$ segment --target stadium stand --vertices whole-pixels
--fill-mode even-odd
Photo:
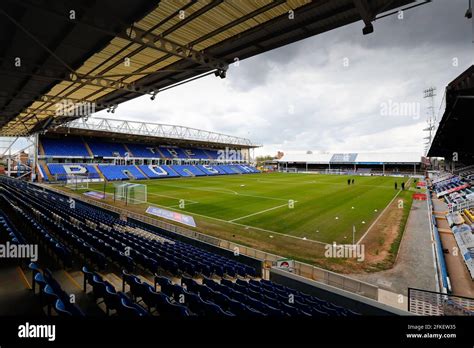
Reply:
[[[186,149],[188,148],[184,149],[183,150],[183,151],[186,155],[188,158],[195,159],[209,159],[209,157],[204,151],[204,150],[197,148]]]
[[[134,144],[128,143],[124,145],[130,150],[130,156],[132,157],[145,158],[158,158],[162,157],[161,153],[154,146],[150,146],[143,144]]]
[[[260,173],[255,167],[248,165],[128,165],[98,164],[98,165],[83,163],[48,163],[44,166],[40,166],[42,175],[45,181],[49,181],[46,171],[49,171],[52,180],[57,181],[64,181],[75,175],[82,176],[87,179],[96,180],[101,178],[100,173],[104,176],[106,180],[112,181],[119,180],[133,180],[181,177],[209,176],[218,175]]]
[[[201,170],[197,167],[192,165],[176,165],[172,166],[172,169],[180,175],[183,176],[205,176],[206,174]]]
[[[65,141],[61,139],[42,137],[39,142],[44,149],[44,155],[39,156],[44,158],[57,157],[71,158],[78,157],[91,158],[91,154],[93,157],[104,158],[123,157],[127,155],[131,158],[151,159],[186,160],[207,161],[220,159],[218,150],[212,150],[193,147],[187,147],[183,148],[176,146],[172,146],[152,145],[140,143],[133,143],[109,142],[100,140],[99,138],[87,139],[80,137],[68,136]],[[91,153],[88,152],[89,147]]]
[[[151,179],[155,178],[170,177],[179,177],[179,175],[170,169],[165,169],[165,166],[153,165],[140,165],[138,166],[141,170],[147,177]]]
[[[48,157],[91,157],[87,150],[84,143],[80,138],[69,137],[65,137],[61,139],[48,138],[44,138],[41,143],[44,150],[44,154]]]
[[[474,279],[474,214],[471,212],[474,207],[474,197],[472,188],[467,178],[470,174],[471,169],[458,171],[459,174],[445,173],[436,175],[432,178],[431,189],[437,198],[444,200],[448,204],[449,211],[446,215],[446,221],[452,232],[466,266],[472,279]]]
[[[474,236],[472,226],[463,223],[459,225],[451,227],[461,254],[470,274],[472,279],[474,280]]]
[[[184,150],[178,147],[159,147],[160,152],[164,155],[165,158],[188,159],[186,158],[189,158],[186,154]]]
[[[77,175],[86,175],[90,179],[96,179],[100,178],[100,176],[96,169],[94,165],[90,164],[72,164],[74,163],[66,164],[48,163],[47,166],[51,175],[55,177],[56,180],[67,180],[68,176],[76,174]]]
[[[197,165],[198,168],[207,175],[217,175],[222,174],[222,171],[219,171],[219,170],[218,166],[204,165]]]
[[[208,149],[204,149],[206,150],[202,150],[208,155],[209,158],[213,159],[217,159],[219,158],[219,154],[217,150]]]
[[[100,164],[98,167],[107,180],[111,181],[116,180],[129,180],[127,179],[136,180],[147,179],[147,177],[141,173],[137,167],[133,165],[108,165]]]
[[[125,156],[126,150],[122,143],[118,143],[104,142],[93,140],[87,142],[95,158],[96,157],[116,157],[121,156],[121,157]]]
[[[80,202],[71,210],[66,197],[38,188],[33,185],[13,179],[0,178],[0,198],[2,209],[8,199],[3,193],[7,191],[14,193],[9,202],[13,220],[24,222],[29,235],[55,246],[51,254],[56,254],[64,267],[81,267],[84,275],[84,291],[91,293],[95,303],[104,302],[107,314],[113,313],[121,317],[133,317],[155,315],[176,317],[193,315],[204,316],[301,316],[358,315],[353,311],[322,299],[314,297],[276,283],[256,278],[256,270],[252,267],[157,233],[151,229],[121,220],[109,212],[97,209]],[[34,289],[39,288],[42,304],[48,308],[47,313],[53,309],[59,316],[83,316],[84,312],[79,307],[70,304],[60,284],[48,269],[42,268],[37,262],[29,265],[33,273]],[[117,292],[115,287],[97,272],[119,266],[122,270],[122,292]],[[143,269],[154,275],[154,284],[137,275]],[[0,216],[0,227],[13,231],[4,216]],[[180,303],[179,298],[182,294],[188,299],[184,304]],[[294,296],[295,301],[288,301],[289,295]],[[123,252],[124,248],[129,248],[128,256]],[[12,203],[19,208],[13,210]],[[178,281],[171,281],[177,277]]]

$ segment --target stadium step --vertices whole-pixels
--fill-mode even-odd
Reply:
[[[38,141],[39,155],[44,156],[45,154],[45,152],[42,144],[41,141]]]
[[[215,159],[205,150],[203,150],[205,154],[210,158],[208,159]]]
[[[133,153],[132,152],[127,145],[127,144],[124,143],[123,145],[125,149],[128,153],[129,157],[134,157]]]
[[[96,170],[102,180],[106,181],[106,179],[102,172],[100,170],[97,164],[94,164],[93,166]]]
[[[157,148],[155,149],[158,154],[159,154],[161,158],[166,158],[168,157],[164,155],[162,151],[161,151],[159,147],[155,147]]]
[[[138,165],[135,166],[140,173],[146,178],[148,178],[148,177]]]
[[[47,177],[48,181],[50,181],[54,179],[54,178],[50,171],[48,167],[45,163],[40,163],[40,165]]]
[[[2,315],[22,315],[26,314],[31,315],[41,315],[44,313],[39,303],[31,291],[31,277],[28,278],[27,274],[18,266],[10,265],[2,265],[0,269],[0,307],[2,310]]]
[[[71,296],[74,295],[74,303],[87,315],[96,317],[105,315],[105,311],[99,308],[98,304],[89,296],[84,292],[82,287],[83,277],[82,272],[78,271],[70,272],[63,270],[59,270],[52,273],[57,282],[58,281],[64,291]]]
[[[93,153],[88,144],[84,139],[83,142],[87,151],[91,157],[94,157]]]

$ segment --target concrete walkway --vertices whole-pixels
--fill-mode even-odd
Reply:
[[[407,296],[409,287],[433,291],[438,291],[437,287],[435,263],[430,227],[430,218],[426,201],[414,200],[407,223],[405,232],[402,239],[397,259],[393,268],[389,270],[367,274],[354,274],[349,276],[375,285],[382,289]]]

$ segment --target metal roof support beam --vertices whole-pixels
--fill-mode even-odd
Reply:
[[[195,50],[190,47],[182,45],[160,36],[145,31],[137,27],[130,27],[126,33],[119,33],[117,37],[131,41],[137,44],[179,57],[185,59],[192,61],[200,65],[206,66],[212,69],[224,70],[224,71],[228,69],[228,65],[225,61],[217,59],[207,54]]]
[[[116,90],[121,90],[127,92],[132,92],[144,95],[152,95],[157,92],[155,89],[147,87],[140,86],[134,83],[127,83],[122,81],[118,81],[101,77],[102,76],[92,76],[80,74],[74,72],[62,77],[56,76],[50,68],[42,74],[19,71],[16,72],[17,76],[19,74],[33,77],[42,80],[52,81],[56,80],[60,82],[63,81],[98,87],[108,88]],[[9,73],[7,70],[5,74]]]
[[[40,9],[63,20],[71,23],[85,26],[94,30],[99,31],[114,37],[118,37],[136,44],[161,51],[185,59],[190,60],[196,63],[213,69],[217,69],[225,71],[228,69],[228,64],[224,61],[213,57],[203,52],[196,51],[190,47],[186,47],[163,37],[167,34],[166,31],[162,37],[134,26],[130,27],[124,31],[117,32],[112,29],[116,27],[117,22],[100,20],[92,21],[80,20],[82,21],[73,20],[63,14],[57,13],[56,11]],[[215,0],[197,11],[196,16],[189,17],[180,22],[178,25],[181,26],[190,21],[199,15],[208,11],[218,5],[223,0]],[[65,66],[71,71],[73,70],[66,64]],[[57,58],[63,65],[65,63],[57,57]],[[30,7],[36,7],[24,4],[23,6]],[[51,51],[50,54],[55,55]]]

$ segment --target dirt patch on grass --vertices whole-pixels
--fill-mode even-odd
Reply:
[[[400,208],[398,198],[392,202],[367,235],[361,242],[361,244],[365,245],[365,259],[363,268],[366,269],[373,267],[378,268],[384,263],[388,261],[391,257],[391,247],[399,235],[404,213],[403,208]]]
[[[327,259],[325,262],[319,263],[320,266],[339,273],[350,273],[354,274],[361,273],[369,273],[381,271],[389,269],[393,267],[397,256],[400,244],[411,207],[412,203],[411,191],[401,191],[399,196],[394,200],[382,214],[366,236],[360,243],[365,246],[364,261],[358,261],[355,259],[344,259],[340,260],[334,259]],[[404,205],[399,205],[401,200]]]

